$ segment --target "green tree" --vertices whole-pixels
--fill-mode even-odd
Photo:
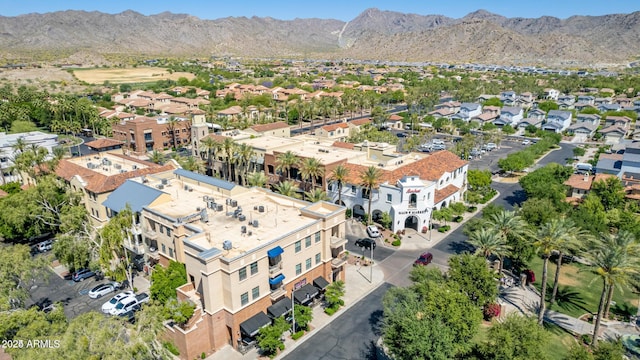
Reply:
[[[494,106],[503,107],[503,103],[501,102],[499,98],[496,97],[485,100],[483,103],[483,106]]]
[[[164,305],[163,312],[165,319],[174,321],[176,323],[181,326],[185,325],[188,321],[194,314],[195,305],[188,301],[181,301],[176,298],[177,297],[173,297],[168,299]]]
[[[378,167],[371,165],[360,175],[361,185],[365,187],[368,200],[367,224],[371,224],[372,220],[371,212],[371,208],[373,195],[373,189],[377,187],[380,180],[382,176],[382,172]]]
[[[289,150],[276,156],[276,171],[286,172],[287,179],[291,181],[291,170],[294,165],[298,163],[298,158],[296,154]]]
[[[527,360],[532,359],[543,360],[548,359],[548,353],[549,335],[545,329],[537,325],[535,319],[514,314],[510,314],[503,322],[496,323],[489,329],[487,341],[480,345],[480,351],[484,359]]]
[[[315,188],[314,190],[308,191],[304,193],[305,195],[306,200],[313,203],[320,201],[324,201],[328,200],[327,194],[323,190],[319,188]]]
[[[459,287],[471,300],[475,304],[480,307],[485,305],[494,301],[498,294],[498,290],[495,277],[489,270],[484,258],[465,253],[465,254],[452,256],[448,261],[449,267],[447,274],[447,279],[456,283]]]
[[[535,228],[539,227],[540,225],[560,216],[560,212],[556,207],[553,201],[548,198],[538,198],[534,197],[527,200],[522,204],[518,214],[530,225]]]
[[[154,150],[149,157],[149,161],[150,161],[156,164],[163,164],[166,160],[165,155],[160,152],[156,150]]]
[[[543,101],[538,104],[538,108],[541,110],[546,112],[547,113],[551,110],[557,110],[559,109],[559,105],[554,101]]]
[[[532,247],[530,241],[531,233],[525,221],[513,211],[503,210],[490,215],[487,220],[486,226],[495,229],[498,233],[507,243],[510,249],[512,259],[518,262],[523,263],[533,255]],[[502,268],[499,268],[499,275],[502,271]]]
[[[483,170],[469,169],[467,177],[467,181],[470,189],[476,190],[480,190],[489,188],[492,182],[491,176],[491,172],[488,170]]]
[[[46,257],[31,257],[29,246],[17,244],[3,247],[0,253],[0,294],[0,311],[4,311],[12,309],[19,308],[24,306],[25,300],[29,298],[29,290],[35,280],[45,275],[48,265],[48,261]]]
[[[171,260],[167,268],[157,265],[154,267],[151,276],[150,297],[163,305],[168,299],[177,297],[176,293],[176,289],[182,285],[186,284],[187,280],[186,270],[184,264]]]
[[[482,226],[469,234],[467,242],[475,248],[475,255],[482,255],[484,259],[488,259],[492,255],[496,255],[502,264],[504,257],[509,255],[511,248],[508,244],[507,240],[494,229],[489,227]],[[503,268],[501,264],[499,268]]]
[[[511,125],[507,124],[502,127],[502,131],[504,134],[511,135],[515,133],[516,131]]]
[[[325,300],[327,307],[336,309],[345,303],[341,300],[345,293],[345,285],[343,281],[338,280],[333,282],[326,288],[325,295]]]
[[[249,186],[261,187],[265,187],[268,181],[268,179],[264,172],[252,172],[248,177],[248,182]]]
[[[317,178],[324,174],[324,168],[321,162],[317,158],[311,157],[307,157],[300,160],[298,164],[300,170],[300,174],[303,181],[311,180],[311,189],[315,189],[316,183]]]
[[[594,193],[589,193],[583,200],[577,209],[569,213],[571,218],[577,226],[590,232],[594,235],[605,232],[608,232],[607,217],[604,206],[598,196]]]
[[[590,238],[590,234],[586,231],[576,226],[571,219],[565,218],[560,218],[561,225],[564,229],[565,236],[562,237],[556,240],[555,245],[555,251],[557,256],[556,263],[556,268],[552,290],[549,302],[552,305],[555,301],[559,285],[559,278],[562,266],[563,256],[569,253],[574,254],[579,253],[584,242],[588,242]]]
[[[302,329],[304,330],[308,330],[308,324],[312,321],[313,317],[313,313],[311,307],[295,304],[294,307],[295,316],[296,330]]]
[[[298,198],[299,196],[298,191],[299,189],[296,184],[292,181],[284,181],[274,185],[274,190],[279,193],[285,196],[294,198]]]
[[[625,193],[624,186],[619,178],[612,176],[600,181],[596,181],[592,184],[591,191],[600,198],[606,212],[616,208],[620,208],[624,202]]]
[[[342,191],[343,185],[349,175],[349,169],[342,164],[338,164],[333,170],[330,176],[329,179],[337,184],[338,198],[338,204],[342,205]]]
[[[283,334],[289,327],[286,321],[282,316],[274,320],[274,323],[268,326],[261,328],[257,336],[257,344],[264,353],[266,355],[272,358],[276,355],[278,350],[284,350],[284,344],[281,339]]]
[[[583,147],[577,146],[572,149],[572,150],[574,157],[578,157],[583,156],[585,155],[586,151]]]

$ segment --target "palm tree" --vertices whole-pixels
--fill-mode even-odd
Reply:
[[[324,174],[324,169],[320,161],[316,158],[312,157],[313,158],[303,158],[299,163],[300,170],[303,181],[310,179],[312,184],[312,188],[310,189],[315,189],[316,182],[316,178]]]
[[[482,227],[471,233],[467,241],[470,245],[474,246],[476,255],[481,255],[487,259],[492,255],[496,255],[502,263],[504,256],[509,254],[511,248],[506,241],[494,228]]]
[[[540,303],[538,317],[538,323],[542,326],[546,303],[545,302],[546,290],[548,271],[548,262],[552,252],[564,243],[569,242],[567,230],[562,219],[553,219],[552,220],[542,225],[540,229],[537,231],[534,245],[540,254],[543,260],[541,286]]]
[[[237,154],[239,163],[242,170],[242,185],[247,185],[247,178],[249,171],[250,162],[252,158],[255,154],[255,152],[251,146],[247,144],[241,143],[237,148]]]
[[[498,233],[504,239],[507,244],[509,244],[511,239],[521,239],[529,237],[530,233],[526,221],[519,216],[513,211],[503,210],[491,215],[487,222],[487,227],[496,229]],[[500,277],[502,274],[503,264],[501,261],[499,271]]]
[[[293,165],[298,162],[298,158],[296,154],[289,150],[276,156],[276,171],[287,172],[287,179],[291,181],[290,171]]]
[[[298,198],[298,188],[294,182],[287,180],[289,181],[285,181],[281,182],[274,186],[275,191],[285,196],[291,197],[294,198]]]
[[[249,175],[247,179],[250,186],[261,187],[265,187],[267,183],[268,179],[264,173],[265,172],[254,172]]]
[[[197,157],[193,156],[187,156],[180,161],[180,165],[181,165],[183,169],[194,172],[198,173],[202,173],[204,169],[204,167],[202,163]]]
[[[372,192],[374,188],[378,186],[378,183],[381,178],[383,174],[381,170],[375,166],[369,166],[361,175],[361,182],[364,187],[366,187],[368,194],[368,210],[367,225],[371,224],[371,211],[372,199],[373,195]]]
[[[215,155],[216,151],[220,148],[220,143],[216,141],[211,137],[207,136],[201,140],[200,145],[202,151],[206,152],[206,169],[208,175],[213,176],[214,171],[213,170]]]
[[[157,150],[154,150],[149,157],[149,161],[150,161],[156,164],[162,164],[166,159],[164,155],[165,154],[163,154]]]
[[[576,226],[570,219],[562,218],[564,228],[565,228],[567,236],[560,239],[556,244],[556,250],[558,257],[556,261],[556,268],[551,296],[549,302],[551,305],[555,302],[559,284],[559,277],[561,269],[563,257],[565,254],[574,252],[580,248],[580,242],[588,241],[591,237],[590,233]]]
[[[338,192],[338,204],[342,206],[341,196],[343,185],[349,174],[350,170],[342,164],[336,166],[333,171],[330,177],[331,180],[337,182]]]
[[[225,161],[227,165],[227,170],[225,178],[227,181],[231,181],[231,177],[232,163],[234,162],[234,158],[236,145],[233,139],[227,137],[222,144],[221,147],[225,155]]]
[[[305,192],[305,196],[307,200],[308,201],[313,203],[321,201],[326,201],[327,199],[327,194],[323,190],[318,188],[315,188],[307,192]]]
[[[171,137],[172,142],[172,146],[175,151],[176,147],[176,134],[175,134],[178,121],[174,116],[170,116],[168,120],[167,121],[167,129]]]
[[[593,268],[592,272],[597,275],[602,281],[603,285],[597,315],[594,324],[594,330],[592,341],[594,347],[597,343],[598,335],[606,304],[606,299],[610,288],[614,286],[620,288],[629,283],[632,277],[639,274],[638,256],[640,253],[640,245],[636,243],[632,236],[628,236],[623,232],[616,235],[607,234],[603,234],[599,240],[593,241],[590,247],[590,251],[585,253],[585,257],[593,264]]]

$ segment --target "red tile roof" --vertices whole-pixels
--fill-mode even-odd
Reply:
[[[123,145],[123,142],[118,140],[106,138],[101,138],[103,139],[97,139],[86,143],[87,146],[94,149],[102,149],[119,145]]]
[[[326,131],[333,131],[339,128],[348,128],[348,124],[344,123],[335,123],[337,124],[333,124],[322,126],[321,128]]]
[[[342,148],[347,149],[354,149],[354,144],[352,143],[343,142],[339,141],[335,141],[332,145],[334,147]]]
[[[349,123],[355,125],[355,126],[359,126],[371,123],[372,122],[370,118],[361,118],[363,119],[358,119],[350,121]]]
[[[282,121],[279,121],[274,123],[262,124],[254,125],[250,127],[253,130],[257,132],[264,132],[269,131],[286,128],[290,126],[286,122]]]
[[[459,188],[451,184],[443,188],[435,191],[434,198],[434,204],[437,204],[459,191]]]

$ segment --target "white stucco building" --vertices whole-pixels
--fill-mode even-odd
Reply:
[[[12,134],[7,134],[3,132],[0,132],[0,167],[5,177],[5,182],[19,181],[18,175],[12,175],[8,174],[10,168],[14,165],[12,159],[14,158],[16,151],[14,147],[18,140],[18,139],[22,139],[28,148],[34,145],[42,148],[46,148],[51,155],[54,147],[58,146],[58,135],[54,134],[49,134],[38,131],[33,131],[31,132]]]

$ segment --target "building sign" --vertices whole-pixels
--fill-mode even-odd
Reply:
[[[420,193],[421,191],[421,189],[407,189],[406,193],[408,194],[415,193]]]
[[[399,211],[398,214],[401,215],[415,215],[424,214],[428,212],[428,210],[412,210],[408,211]]]
[[[294,284],[294,291],[299,289],[305,285],[306,285],[306,278]]]

